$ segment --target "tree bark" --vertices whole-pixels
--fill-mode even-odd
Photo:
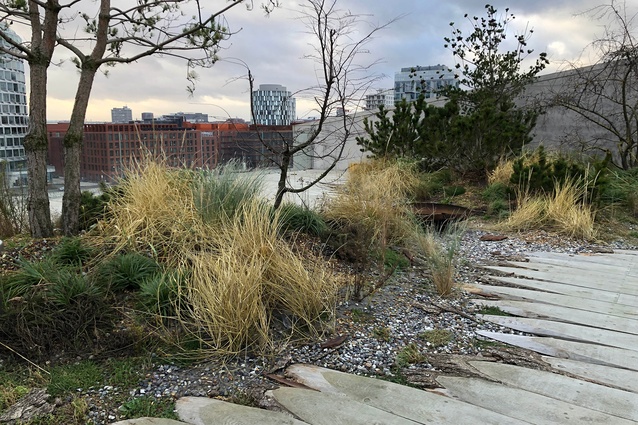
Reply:
[[[76,235],[80,230],[79,216],[81,205],[81,190],[80,181],[81,163],[84,123],[93,83],[106,49],[109,20],[110,0],[100,0],[100,11],[96,33],[96,43],[90,56],[80,56],[81,71],[68,130],[63,140],[64,148],[65,185],[62,209],[62,221],[63,231],[66,236]]]
[[[47,0],[44,7],[45,11],[44,22],[40,21],[40,5],[33,1],[29,1],[29,17],[31,24],[31,50],[28,55],[30,78],[29,123],[28,131],[24,141],[25,152],[27,157],[27,164],[28,192],[27,207],[31,236],[40,238],[52,236],[53,232],[47,186],[47,160],[48,142],[46,120],[47,72],[55,46],[59,12],[60,8],[58,0]]]
[[[287,146],[282,155],[282,159],[280,167],[280,174],[278,183],[278,187],[274,203],[273,209],[278,209],[283,202],[283,198],[288,189],[286,184],[287,176],[293,154]]]
[[[81,73],[69,127],[63,141],[64,149],[65,188],[62,207],[62,223],[63,233],[67,236],[78,234],[80,228],[79,217],[81,201],[80,171],[84,124],[85,117],[92,86],[97,69],[84,68]]]

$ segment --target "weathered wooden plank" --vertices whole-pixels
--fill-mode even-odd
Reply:
[[[308,423],[315,425],[328,425],[343,424],[362,425],[377,424],[400,425],[412,425],[420,423],[397,416],[377,408],[356,401],[347,397],[339,396],[334,394],[302,389],[285,387],[276,389],[272,392],[274,399],[287,410]]]
[[[638,371],[635,371],[602,365],[593,364],[574,360],[543,356],[541,358],[555,369],[575,375],[584,379],[632,392],[638,393]]]
[[[608,387],[554,373],[537,370],[499,363],[480,361],[474,361],[469,363],[483,374],[490,378],[510,386],[572,404],[633,421],[638,421],[638,394]]]
[[[474,287],[479,289],[483,292],[502,296],[506,299],[525,301],[531,301],[571,308],[578,310],[593,311],[614,316],[632,318],[638,320],[638,310],[634,307],[603,301],[577,297],[570,295],[556,294],[540,291],[530,291],[529,289],[513,288],[505,286],[495,286],[475,284]]]
[[[557,339],[546,337],[533,337],[516,335],[485,331],[477,331],[477,334],[492,339],[554,357],[576,360],[590,363],[623,368],[633,370],[638,370],[638,352],[619,348]]]
[[[634,261],[637,251],[632,251],[614,250],[614,253],[586,253],[574,254],[553,252],[541,251],[530,252],[524,253],[525,256],[531,258],[543,258],[562,259],[572,261],[583,261],[592,263],[597,262],[603,264],[612,263],[616,261]]]
[[[523,301],[503,300],[496,301],[484,300],[477,300],[473,302],[478,305],[497,307],[503,311],[518,316],[545,319],[551,319],[564,322],[588,326],[633,334],[638,334],[638,320],[595,312],[575,309],[566,307],[541,303]]]
[[[477,284],[472,286],[484,292],[503,296],[507,299],[538,302],[581,310],[588,311],[593,311],[604,314],[627,318],[633,318],[638,320],[638,311],[635,307],[622,305],[598,300],[586,299],[569,295],[555,294],[539,291],[535,291],[524,289],[499,286],[493,286]]]
[[[593,343],[627,349],[634,351],[638,351],[638,335],[631,334],[596,328],[555,321],[538,319],[519,317],[514,317],[487,315],[476,315],[481,319],[523,332],[537,335],[538,336],[546,336],[576,341]]]
[[[511,267],[491,266],[485,266],[486,269],[510,274],[521,277],[526,277],[532,279],[570,284],[604,290],[608,290],[630,294],[634,295],[638,295],[638,278],[634,278],[626,277],[622,279],[609,279],[609,276],[602,273],[595,273],[591,272],[585,273],[566,272],[558,273],[560,272],[547,273],[534,270]]]
[[[480,379],[440,376],[436,379],[452,395],[468,403],[500,413],[507,414],[521,420],[538,425],[573,424],[615,424],[622,425],[635,424],[635,422],[582,407],[531,392]],[[464,421],[460,423],[475,423]]]
[[[542,281],[523,278],[510,277],[488,276],[496,281],[528,288],[541,290],[547,292],[556,293],[575,296],[588,299],[596,299],[602,301],[615,303],[629,306],[638,307],[638,295],[631,295],[613,291],[613,285],[606,289],[597,289],[563,283]]]
[[[488,424],[522,423],[512,418],[456,400],[436,394],[400,385],[387,381],[347,374],[312,365],[291,365],[287,370],[288,374],[294,377],[308,387],[340,397],[348,397],[355,401],[369,405],[401,417],[413,420],[420,423],[454,424],[465,423],[471,419],[473,423]]]
[[[575,261],[556,259],[530,259],[530,261],[524,262],[509,261],[506,263],[516,267],[537,270],[537,271],[550,272],[561,271],[569,273],[575,270],[585,271],[597,273],[603,273],[622,278],[631,272],[632,268],[631,264],[617,265],[613,265]]]
[[[181,420],[194,425],[251,425],[255,424],[266,425],[308,425],[307,422],[303,422],[293,418],[290,414],[272,411],[235,404],[205,397],[182,397],[176,401],[176,412]]]

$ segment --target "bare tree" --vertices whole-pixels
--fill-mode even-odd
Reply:
[[[291,137],[280,136],[280,144],[260,139],[264,148],[269,151],[272,159],[280,172],[274,204],[275,209],[280,206],[286,193],[303,193],[324,179],[335,167],[342,157],[344,150],[356,124],[356,112],[360,107],[361,101],[365,92],[378,77],[371,74],[371,67],[377,62],[361,63],[359,57],[368,52],[365,46],[372,40],[374,35],[396,20],[391,20],[384,24],[375,24],[365,21],[364,16],[338,9],[337,0],[308,0],[302,6],[302,18],[309,33],[312,37],[310,44],[312,52],[304,57],[314,62],[317,84],[296,94],[312,97],[315,106],[314,111],[318,117],[312,124],[309,131],[302,134],[295,134]],[[298,158],[302,154],[326,161],[327,165],[317,177],[294,188],[289,182],[288,176],[295,154]],[[253,76],[249,70],[248,75],[250,85],[252,118],[255,122],[255,112],[253,94]],[[347,110],[353,110],[354,114],[347,114]],[[321,151],[317,149],[321,144]]]
[[[235,0],[228,2],[213,13],[203,14],[200,0],[141,0],[126,8],[113,6],[110,0],[70,0],[63,4],[56,0],[15,0],[0,3],[3,20],[24,24],[31,28],[31,40],[25,43],[19,43],[0,33],[12,48],[1,51],[26,60],[31,68],[30,113],[29,131],[25,139],[25,151],[27,155],[29,186],[29,217],[33,236],[49,236],[52,232],[46,183],[46,158],[47,148],[46,125],[46,76],[55,46],[62,46],[74,55],[73,60],[79,70],[80,74],[68,130],[64,139],[65,183],[62,216],[64,234],[76,234],[79,228],[80,190],[80,163],[84,121],[95,76],[101,66],[131,63],[151,55],[162,55],[184,59],[188,65],[189,89],[197,77],[193,68],[212,66],[216,61],[220,43],[232,34],[223,24],[223,13],[241,4],[252,7],[252,0]],[[85,35],[64,36],[58,26],[82,18]],[[182,8],[188,4],[192,5],[195,11],[191,18],[185,18]],[[263,6],[267,12],[277,5],[277,0],[268,0]]]
[[[46,169],[48,144],[46,122],[47,73],[55,48],[60,13],[69,6],[60,5],[57,0],[37,1],[17,1],[0,2],[0,23],[7,25],[12,22],[23,22],[31,28],[31,37],[29,42],[23,44],[4,31],[0,31],[0,37],[5,41],[4,45],[0,45],[0,52],[26,61],[29,65],[30,87],[28,132],[24,140],[24,144],[27,161],[28,196],[27,205],[31,234],[36,237],[43,237],[52,235],[52,227],[47,189],[47,180]]]
[[[572,65],[559,81],[559,86],[552,91],[551,104],[564,108],[582,118],[585,124],[598,130],[593,138],[587,141],[590,148],[606,150],[613,146],[614,161],[620,168],[627,169],[638,166],[638,40],[635,35],[637,14],[629,14],[625,4],[614,1],[608,4],[599,6],[587,12],[594,18],[605,22],[603,35],[593,42],[591,46],[597,55],[596,64],[584,67]]]

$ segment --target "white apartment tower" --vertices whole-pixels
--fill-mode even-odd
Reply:
[[[400,72],[395,73],[394,101],[398,102],[405,98],[409,102],[416,100],[422,92],[426,99],[436,97],[439,90],[448,85],[453,85],[458,87],[459,83],[452,69],[440,64],[431,66],[420,66],[401,68]]]
[[[377,110],[382,104],[386,109],[394,106],[395,102],[394,91],[393,89],[378,89],[376,93],[366,95],[366,103],[365,110]]]
[[[275,84],[264,84],[259,86],[258,90],[253,91],[253,105],[254,123],[260,125],[290,125],[296,116],[296,103],[290,92],[284,86]]]
[[[123,108],[111,108],[111,122],[116,123],[128,123],[133,120],[132,115],[132,110],[126,106],[121,107]]]
[[[26,184],[26,160],[24,148],[24,139],[28,130],[28,118],[25,77],[25,70],[23,61],[6,54],[0,53],[0,173],[8,186],[20,186]],[[17,42],[22,42],[18,35],[7,27],[0,25],[0,31],[3,35],[0,39],[0,44],[7,49],[11,49],[11,45],[2,37],[7,37]]]

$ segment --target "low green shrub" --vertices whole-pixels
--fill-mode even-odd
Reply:
[[[172,317],[176,315],[180,308],[180,303],[184,302],[183,296],[184,292],[185,277],[181,274],[175,271],[169,272],[157,273],[147,278],[141,282],[138,295],[141,304],[150,313],[163,317]]]
[[[86,352],[87,348],[94,346],[98,338],[106,333],[113,327],[114,313],[107,291],[102,287],[92,282],[84,275],[68,267],[64,267],[49,259],[38,262],[22,262],[22,267],[16,272],[3,276],[0,282],[0,322],[4,324],[0,328],[0,338],[13,348],[26,352],[35,357],[41,355],[45,356],[60,349]]]
[[[262,189],[263,183],[261,176],[241,173],[239,164],[235,162],[230,162],[211,171],[200,171],[194,174],[192,189],[196,209],[205,222],[214,223],[233,219],[247,202],[258,196]]]
[[[519,157],[513,164],[513,171],[510,182],[518,187],[521,192],[534,194],[541,193],[550,193],[568,181],[579,182],[587,189],[587,202],[598,202],[600,196],[608,182],[608,168],[612,157],[608,155],[603,159],[590,159],[585,162],[572,159],[560,154],[549,157],[541,145],[532,155]]]
[[[428,200],[436,196],[443,194],[446,187],[450,188],[454,188],[454,186],[447,186],[453,181],[453,175],[451,171],[447,169],[443,169],[435,172],[420,174],[417,182],[413,189],[410,197],[417,201],[421,201]],[[454,192],[451,189],[449,193]]]
[[[95,253],[92,248],[84,244],[80,238],[76,237],[66,237],[61,240],[52,253],[52,260],[62,265],[69,266],[76,266],[81,267],[88,260],[93,257]]]
[[[495,182],[486,187],[481,194],[483,199],[488,202],[499,201],[505,201],[509,202],[512,197],[514,193],[510,186],[506,184],[499,182]]]
[[[384,259],[384,264],[387,269],[391,269],[403,270],[409,268],[410,262],[405,254],[396,251],[392,249],[386,249]]]
[[[104,262],[97,267],[97,279],[102,285],[106,286],[115,292],[126,290],[137,290],[145,280],[151,278],[157,273],[161,271],[160,265],[154,259],[136,252],[132,252],[114,257]]]
[[[462,186],[454,185],[450,185],[452,186],[445,186],[442,188],[443,194],[444,197],[449,198],[462,195],[466,192],[466,188]]]
[[[487,209],[487,214],[498,217],[499,218],[503,218],[504,213],[508,213],[510,208],[510,203],[504,200],[497,199],[490,202]]]
[[[94,194],[89,191],[83,191],[81,195],[79,218],[80,230],[88,230],[94,226],[98,221],[104,218],[108,208],[108,203],[111,198],[111,191],[106,191],[98,195]]]
[[[91,361],[81,361],[75,364],[71,364],[52,367],[50,371],[50,381],[46,391],[52,396],[55,397],[66,395],[71,395],[75,393],[80,389],[86,389],[97,386],[102,382],[104,377],[102,367]]]
[[[130,399],[121,406],[120,411],[123,417],[129,419],[143,417],[158,417],[172,419],[179,419],[174,410],[175,406],[174,401],[170,398],[157,398],[153,396],[144,396],[142,397],[135,397]]]
[[[305,206],[301,206],[293,203],[283,203],[279,209],[279,222],[281,227],[284,232],[301,232],[315,236],[320,236],[324,234],[328,231],[328,226],[319,213]]]
[[[608,183],[601,192],[600,198],[603,205],[619,205],[625,208],[631,216],[638,217],[638,169],[630,170],[617,170],[608,174]]]

